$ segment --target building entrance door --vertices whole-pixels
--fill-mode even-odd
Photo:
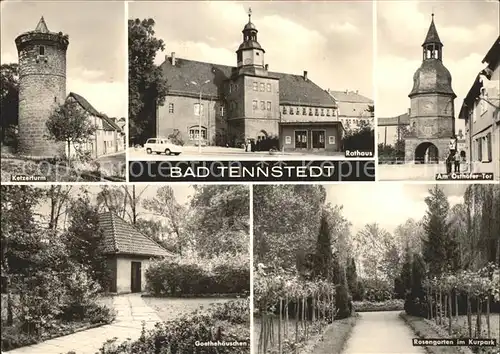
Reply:
[[[313,149],[324,149],[325,147],[325,131],[323,130],[316,130],[312,131],[312,145]]]
[[[306,149],[308,148],[307,137],[307,131],[305,130],[301,130],[299,131],[295,131],[295,148],[298,149]]]
[[[131,292],[135,293],[136,292],[140,292],[142,291],[141,282],[142,284],[141,273],[141,262],[131,262]]]

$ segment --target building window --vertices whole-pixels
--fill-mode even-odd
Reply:
[[[194,127],[191,127],[189,130],[189,139],[192,140],[198,140],[199,138],[199,134],[200,130],[198,126]],[[201,129],[201,139],[206,139],[207,137],[207,133],[206,128],[202,126]]]
[[[481,88],[481,93],[480,110],[480,114],[481,116],[485,114],[488,110],[488,102],[487,104],[488,95],[485,87]]]
[[[168,111],[171,115],[172,114],[174,113],[174,103],[169,103],[168,107]]]
[[[307,108],[303,107],[302,110],[302,115],[307,115]]]
[[[283,114],[287,114],[287,111],[286,106],[283,106]]]
[[[290,107],[289,112],[290,115],[294,115],[294,107]]]
[[[291,136],[286,136],[285,139],[285,144],[291,144]]]
[[[311,108],[309,108],[309,116],[312,116],[313,114],[313,109]]]
[[[271,84],[269,83],[267,83],[266,87],[267,85],[267,92],[271,92]]]
[[[318,116],[319,114],[319,109],[317,108],[315,108],[315,116]]]
[[[229,93],[231,93],[233,89],[233,84],[230,84],[229,87]]]
[[[258,108],[258,102],[257,100],[253,100],[253,104],[252,107],[253,105],[253,110],[257,110]]]
[[[482,160],[482,138],[480,138],[476,140],[477,152],[477,159],[480,163]]]
[[[195,105],[194,103],[194,115],[197,116],[203,115],[203,111],[204,109],[203,104],[196,103]]]
[[[300,109],[298,106],[296,109],[296,114],[299,115],[300,115]]]
[[[224,106],[220,106],[219,112],[220,110],[220,116],[224,116],[224,112],[225,114],[224,110]]]
[[[265,110],[266,109],[265,102],[266,101],[260,101],[260,108],[261,110]]]
[[[267,101],[267,110],[270,111],[271,111],[271,101]]]
[[[329,143],[330,145],[334,145],[335,143],[335,136],[329,136]]]
[[[45,47],[43,46],[39,46],[39,55],[43,56],[44,54],[45,56]]]
[[[253,89],[254,91],[258,91],[258,83],[257,82],[253,82]]]
[[[260,85],[260,91],[263,92],[265,91],[265,85],[266,84],[262,83]]]
[[[325,111],[323,107],[321,110],[321,116],[324,116],[325,115]]]
[[[332,115],[330,114],[331,110],[329,109],[327,109],[326,114],[328,116]]]

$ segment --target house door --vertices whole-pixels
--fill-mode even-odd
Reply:
[[[306,149],[308,148],[307,143],[307,131],[305,130],[301,130],[299,131],[295,131],[295,148],[298,149]]]
[[[316,131],[312,131],[312,145],[313,149],[324,149],[325,147],[325,131],[321,130],[314,130]]]
[[[131,292],[141,292],[142,290],[141,286],[142,282],[141,275],[141,262],[131,262]]]

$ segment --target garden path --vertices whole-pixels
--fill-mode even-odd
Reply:
[[[393,353],[416,354],[425,354],[426,352],[423,347],[416,347],[412,346],[412,340],[415,336],[410,328],[408,328],[404,322],[399,316],[400,311],[382,311],[380,312],[365,312],[361,313],[346,344],[344,354],[369,354],[386,354]]]
[[[119,343],[128,339],[136,340],[140,336],[142,327],[142,321],[146,322],[146,328],[149,329],[153,327],[156,322],[160,322],[161,320],[153,309],[147,306],[139,294],[127,294],[113,297],[113,306],[117,313],[115,321],[111,324],[79,332],[65,336],[49,340],[42,343],[13,350],[8,352],[10,354],[66,354],[71,351],[77,354],[96,354],[103,343],[110,339],[117,338]]]

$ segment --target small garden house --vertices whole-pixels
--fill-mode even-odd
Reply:
[[[104,248],[105,252],[108,256],[108,264],[111,270],[111,282],[109,291],[116,293],[141,292],[145,287],[145,272],[152,258],[170,257],[174,255],[168,251],[157,243],[120,217],[111,212],[101,213],[99,221],[104,234]]]

